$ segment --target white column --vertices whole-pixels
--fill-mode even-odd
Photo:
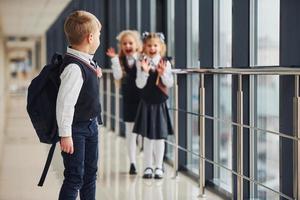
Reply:
[[[6,100],[7,93],[5,88],[7,88],[5,84],[7,83],[7,67],[4,66],[8,66],[6,61],[7,59],[5,53],[4,38],[0,28],[0,152],[2,148],[2,146],[4,133],[5,117],[5,105],[7,101]]]
[[[46,64],[47,60],[47,45],[46,38],[46,34],[44,34],[43,36],[42,34],[41,41],[41,55],[40,53],[41,57],[41,67],[42,67]]]

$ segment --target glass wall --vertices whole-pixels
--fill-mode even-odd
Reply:
[[[214,116],[220,120],[214,120],[214,161],[228,168],[232,169],[232,126],[227,122],[232,120],[231,97],[231,87],[232,83],[231,79],[231,75],[214,75]],[[214,68],[225,67],[231,67],[232,51],[232,0],[214,0]],[[229,192],[232,190],[232,177],[231,172],[218,167],[214,167],[214,183]]]
[[[250,42],[250,62],[252,66],[262,66],[279,65],[279,28],[280,0],[253,0],[251,1]],[[251,125],[257,127],[268,130],[279,131],[279,76],[255,76],[251,78],[251,117]],[[279,137],[271,134],[265,131],[257,131],[251,130],[251,170],[250,174],[252,178],[265,185],[275,190],[279,190]],[[264,199],[279,199],[279,197],[274,193],[261,187],[251,184],[251,195],[253,198]]]
[[[199,116],[198,118],[199,110],[199,74],[187,75],[187,104],[188,102],[187,109],[188,112],[187,117],[187,149],[188,149],[198,154],[199,152]],[[198,51],[199,43],[199,0],[191,0],[187,2],[187,48],[187,68],[195,68],[199,67],[199,49]],[[196,174],[199,174],[199,157],[189,153],[187,155],[187,168]]]
[[[136,4],[137,2],[137,29],[140,33],[142,29],[141,22],[142,15],[141,12],[142,12],[141,7],[141,0],[137,0]]]
[[[175,51],[174,46],[174,30],[175,18],[174,14],[175,4],[175,0],[168,0],[167,3],[167,31],[166,35],[167,47],[167,56],[168,54],[172,58],[172,62],[174,62]],[[169,90],[169,94],[168,107],[171,108],[175,108],[174,101],[175,100],[174,93],[174,87]],[[166,146],[166,157],[171,160],[175,159],[174,158],[174,148],[172,145],[168,144]],[[169,111],[171,117],[172,123],[174,126],[174,111],[175,110],[171,109]],[[170,135],[169,137],[168,135],[168,141],[174,143],[174,136]]]
[[[175,27],[174,29],[175,19],[175,10],[174,12],[175,6],[175,0],[167,0],[167,36],[167,54],[173,58],[173,62],[174,61],[175,51],[175,47],[174,49],[175,43],[175,38],[174,33]]]

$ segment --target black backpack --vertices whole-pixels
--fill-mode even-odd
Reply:
[[[33,79],[30,84],[28,89],[27,104],[27,111],[40,142],[52,145],[49,151],[42,175],[38,184],[38,186],[43,186],[44,181],[46,177],[52,159],[56,144],[59,140],[58,133],[58,129],[56,119],[56,102],[58,91],[60,84],[60,67],[63,62],[63,55],[56,53],[52,57],[51,62],[44,67],[38,76]]]
[[[60,84],[61,67],[64,61],[63,57],[60,53],[55,53],[52,57],[51,62],[44,67],[37,77],[34,78],[31,82],[28,89],[27,104],[27,111],[37,135],[41,143],[52,144],[48,154],[47,160],[44,167],[41,177],[39,181],[38,186],[43,186],[44,181],[51,163],[55,148],[56,144],[59,140],[58,132],[58,128],[56,118],[56,104],[57,96]],[[73,59],[76,64],[82,66],[82,64],[79,60]]]

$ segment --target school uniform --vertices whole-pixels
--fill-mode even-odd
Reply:
[[[166,102],[168,98],[166,91],[163,91],[156,83],[158,74],[156,68],[158,64],[161,59],[161,55],[157,55],[153,58],[147,58],[151,68],[148,74],[141,70],[140,66],[138,66],[137,71],[137,77],[136,81],[137,87],[141,88],[141,102],[140,102],[135,120],[134,132],[135,132],[147,138],[152,139],[166,139],[169,134],[173,134],[173,129],[171,123],[170,117]],[[167,60],[167,65],[164,74],[160,78],[161,83],[166,87],[166,89],[172,87],[173,83],[173,77],[171,71],[171,64]]]
[[[135,82],[137,73],[136,62],[138,55],[136,52],[133,56],[124,56],[120,57],[116,56],[111,59],[114,79],[121,81],[121,91],[123,98],[122,97],[123,103],[123,119],[125,122],[126,132],[126,136],[128,151],[129,159],[131,164],[129,174],[136,174],[136,142],[137,134],[132,132],[137,109],[140,99],[140,89],[136,86]]]
[[[136,65],[137,55],[136,53],[134,56],[130,57],[126,56],[120,57],[120,58],[116,56],[117,57],[112,58],[112,63],[113,75],[116,80],[120,80],[121,78],[121,91],[123,98],[123,120],[126,122],[134,122],[137,110],[138,105],[140,100],[140,90],[136,85],[135,83],[137,71]]]
[[[144,138],[144,173],[143,178],[152,178],[154,172],[154,178],[163,178],[163,159],[165,147],[164,141],[168,135],[173,134],[173,129],[171,123],[170,117],[166,102],[168,98],[167,89],[173,86],[173,76],[171,72],[171,64],[167,61],[164,74],[160,77],[158,83],[157,81],[158,73],[156,69],[159,62],[162,59],[160,55],[157,55],[152,58],[147,58],[149,64],[151,68],[148,73],[142,71],[140,61],[137,65],[137,77],[136,81],[137,87],[142,89],[141,94],[141,100],[139,104],[135,120],[135,123],[133,131],[143,136]],[[152,157],[155,156],[155,159]]]
[[[74,152],[73,154],[62,152],[64,167],[64,180],[60,191],[59,200],[75,200],[80,192],[80,199],[95,199],[96,183],[96,174],[98,169],[97,165],[98,161],[98,123],[101,124],[102,120],[100,115],[101,111],[101,107],[99,99],[99,78],[96,72],[97,65],[92,61],[93,56],[67,47],[67,52],[64,57],[63,63],[61,67],[62,74],[60,75],[61,83],[58,94],[56,111],[58,128],[60,137],[67,137],[71,136],[73,140]]]

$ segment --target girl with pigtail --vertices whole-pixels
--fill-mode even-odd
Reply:
[[[139,104],[135,120],[135,123],[133,131],[138,134],[142,135],[144,138],[144,171],[143,178],[149,179],[153,177],[157,179],[162,179],[164,174],[163,165],[163,160],[165,149],[165,140],[169,134],[173,134],[173,131],[169,114],[166,102],[168,98],[167,89],[173,86],[173,76],[171,72],[171,63],[164,58],[166,51],[166,45],[164,39],[164,35],[161,33],[151,33],[145,32],[142,37],[143,41],[143,54],[137,63],[137,72],[136,83],[137,87],[141,89],[141,100]]]

